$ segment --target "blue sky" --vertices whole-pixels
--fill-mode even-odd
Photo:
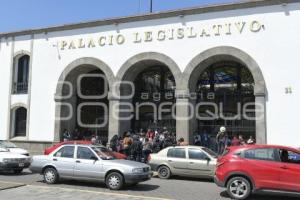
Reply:
[[[99,19],[140,14],[149,12],[150,0],[1,0],[0,4],[1,8],[0,17],[0,32],[9,32],[26,29],[45,27],[49,26],[66,24]],[[230,2],[237,2],[237,0],[153,0],[153,12],[205,5],[210,4],[214,4]]]

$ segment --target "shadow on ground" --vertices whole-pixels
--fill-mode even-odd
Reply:
[[[87,181],[69,180],[60,180],[58,183],[53,185],[54,186],[58,186],[62,185],[73,186],[84,187],[92,189],[93,188],[98,188],[107,189],[106,185],[104,183]],[[131,186],[129,185],[125,185],[122,189],[121,191],[138,191],[142,192],[151,191],[158,189],[160,187],[157,185],[155,185],[143,183],[139,183],[139,184]],[[43,183],[45,182],[42,180],[36,182]]]
[[[253,194],[255,195],[251,195],[247,200],[299,200],[300,196],[284,196],[280,195],[282,196],[271,194]],[[224,191],[220,193],[220,196],[225,198],[229,198],[230,200],[230,198],[226,191]]]

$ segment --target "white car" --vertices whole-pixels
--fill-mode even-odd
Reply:
[[[8,141],[0,140],[0,148],[4,148],[13,153],[20,154],[22,155],[29,156],[29,152],[26,150],[18,147],[14,144]]]
[[[30,166],[31,158],[28,156],[23,155],[10,152],[6,149],[4,148],[0,148],[0,170],[3,171],[12,171],[15,173],[21,173],[24,168],[28,168]]]

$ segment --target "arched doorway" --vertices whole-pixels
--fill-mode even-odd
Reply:
[[[145,130],[149,128],[152,129],[162,129],[166,128],[170,131],[175,133],[176,126],[176,122],[172,115],[171,110],[172,106],[175,102],[174,94],[175,88],[175,81],[173,76],[170,70],[166,66],[162,65],[155,65],[148,68],[139,73],[134,81],[135,90],[135,94],[133,100],[133,104],[135,108],[135,116],[131,122],[131,129],[136,131],[141,129]],[[162,103],[166,105],[162,108],[170,111],[159,114],[160,109],[159,108]]]
[[[234,135],[240,134],[244,133],[246,138],[253,135],[257,143],[267,143],[266,124],[266,97],[267,93],[266,86],[263,75],[258,65],[253,58],[241,50],[233,47],[226,46],[222,46],[206,50],[195,57],[192,60],[185,69],[182,84],[187,86],[187,90],[194,94],[189,100],[196,108],[200,108],[200,114],[196,117],[191,120],[189,125],[190,129],[190,144],[194,134],[204,133],[201,131],[210,132],[215,135],[219,125],[228,126],[229,131]],[[205,106],[212,109],[216,102],[216,108],[217,112],[216,118],[209,122],[201,117],[201,121],[197,119],[202,112],[202,117],[208,116],[205,112]],[[247,117],[252,118],[249,120],[242,119],[243,117],[236,119],[236,113],[239,112],[238,107],[239,101],[241,106],[241,113],[246,112]],[[230,118],[226,120],[222,119],[224,115]],[[242,105],[247,105],[246,109]],[[212,140],[216,139],[212,135]],[[221,107],[219,103],[222,103]],[[201,105],[197,107],[201,103]]]
[[[120,110],[126,110],[126,113],[122,112],[120,114],[120,132],[129,131],[127,130],[138,131],[141,129],[162,129],[167,128],[169,132],[176,132],[176,119],[171,115],[172,107],[176,101],[175,95],[176,85],[179,80],[181,73],[176,63],[172,59],[162,54],[154,52],[148,52],[146,53],[142,53],[135,56],[126,61],[117,74],[117,79],[121,82],[120,89]],[[129,109],[128,105],[132,105],[131,109]],[[125,97],[131,97],[129,98],[123,98]]]
[[[206,140],[206,134],[211,138],[215,138],[218,131],[221,126],[225,126],[226,127],[229,138],[236,136],[240,136],[246,139],[251,137],[255,139],[256,135],[255,134],[256,129],[255,124],[255,111],[254,80],[248,68],[234,61],[221,61],[211,65],[200,74],[196,87],[196,95],[197,93],[196,105],[200,105],[196,111],[198,112],[197,119],[197,134],[204,135]],[[213,149],[216,146],[211,142],[207,141],[209,147]],[[246,108],[249,112],[243,112]]]
[[[81,58],[69,64],[61,75],[57,86],[55,98],[56,104],[55,141],[63,140],[63,133],[65,129],[72,134],[72,139],[91,139],[92,135],[97,135],[105,146],[108,140],[109,106],[108,93],[111,83],[114,79],[113,75],[109,68],[102,62],[93,58]],[[77,131],[80,133],[79,137],[73,135],[78,135]]]

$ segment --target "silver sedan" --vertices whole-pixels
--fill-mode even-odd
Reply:
[[[150,154],[149,158],[149,164],[153,171],[157,171],[160,178],[167,179],[174,175],[194,177],[213,178],[217,161],[217,154],[210,150],[204,147],[194,146],[177,146],[175,147],[170,147],[166,148],[155,154]]]
[[[126,160],[117,160],[101,151],[99,147],[92,145],[64,145],[48,155],[38,156],[33,156],[30,170],[35,173],[43,174],[45,183],[52,184],[57,182],[59,178],[70,179],[95,180],[106,183],[107,187],[113,190],[120,190],[124,184],[134,185],[140,182],[148,180],[153,176],[149,166],[145,164]]]

